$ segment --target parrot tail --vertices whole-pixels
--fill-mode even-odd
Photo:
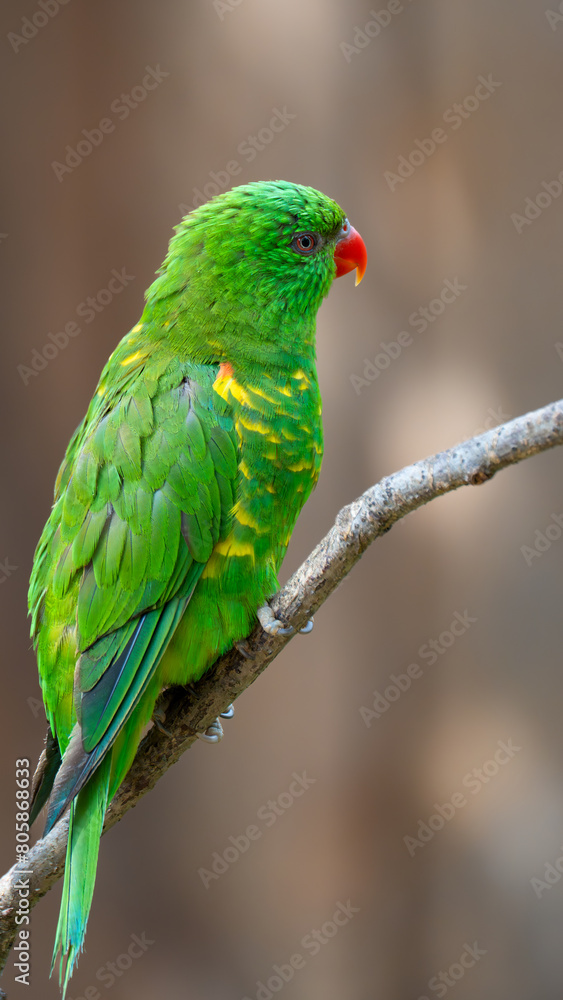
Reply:
[[[111,759],[109,755],[72,803],[70,811],[69,832],[63,890],[51,970],[51,975],[60,950],[59,984],[62,988],[62,1000],[65,1000],[67,985],[82,949],[91,905],[95,881],[99,847],[108,799]]]

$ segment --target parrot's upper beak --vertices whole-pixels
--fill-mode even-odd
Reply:
[[[340,277],[355,268],[357,272],[355,285],[359,284],[363,277],[367,266],[367,251],[363,240],[359,233],[354,229],[346,219],[336,245],[334,256],[336,267],[336,277]]]

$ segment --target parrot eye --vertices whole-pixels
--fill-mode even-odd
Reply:
[[[312,254],[318,247],[320,240],[319,236],[317,234],[310,232],[305,232],[295,236],[291,244],[292,249],[301,254],[306,255]]]

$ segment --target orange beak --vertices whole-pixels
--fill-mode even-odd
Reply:
[[[362,236],[346,221],[343,230],[343,234],[337,242],[334,254],[334,258],[336,265],[336,278],[356,269],[356,286],[360,283],[365,273],[367,265],[367,251]]]

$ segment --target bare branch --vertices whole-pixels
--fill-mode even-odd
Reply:
[[[504,468],[563,443],[563,399],[389,475],[339,512],[335,524],[272,602],[275,615],[299,628],[303,626],[345,577],[369,545],[405,515],[441,495],[465,485],[480,485]],[[160,702],[166,710],[166,733],[154,726],[141,743],[131,769],[108,809],[104,830],[115,824],[184,752],[215,718],[257,678],[289,641],[289,637],[268,637],[258,625],[248,638],[246,656],[234,648],[222,656],[191,691],[176,687],[163,695]],[[63,872],[69,819],[64,818],[46,838],[38,841],[18,867],[29,870],[30,906],[45,894]],[[0,969],[4,965],[16,932],[15,918],[19,899],[17,882],[20,876],[16,865],[0,881]]]

